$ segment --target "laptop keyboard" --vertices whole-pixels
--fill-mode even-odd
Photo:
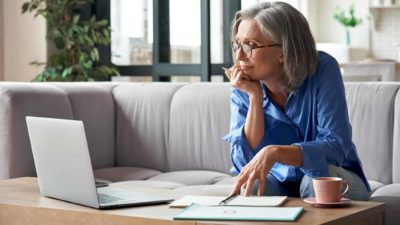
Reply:
[[[125,200],[124,199],[113,196],[106,194],[98,193],[99,202],[103,204],[111,203],[121,201]]]

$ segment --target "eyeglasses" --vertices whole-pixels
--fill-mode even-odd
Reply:
[[[232,45],[232,50],[234,54],[237,54],[237,52],[240,48],[246,56],[248,58],[250,58],[252,54],[252,50],[255,49],[269,47],[282,46],[279,44],[272,44],[260,46],[251,45],[247,44],[239,44],[235,42],[233,42]]]

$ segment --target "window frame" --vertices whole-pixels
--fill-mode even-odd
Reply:
[[[211,63],[210,38],[210,0],[201,0],[201,41],[200,58],[201,62],[198,64],[180,64],[170,63],[169,16],[169,0],[153,0],[153,61],[151,65],[114,65],[119,69],[121,76],[138,76],[151,75],[154,81],[170,81],[170,76],[200,76],[202,82],[211,81],[211,75],[223,75],[222,67],[231,67],[233,61],[230,43],[230,26],[234,15],[241,7],[241,0],[223,0],[223,63]],[[96,0],[91,10],[85,10],[84,13],[90,13],[90,15],[94,15],[99,19],[106,19],[110,21],[111,8],[110,7],[110,0]],[[100,63],[111,65],[111,45],[106,46],[98,46],[100,57]],[[228,79],[224,76],[224,82]]]

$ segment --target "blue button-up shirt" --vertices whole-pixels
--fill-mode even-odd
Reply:
[[[363,180],[370,191],[369,185],[363,172],[361,163],[352,140],[352,133],[349,121],[344,85],[338,64],[334,58],[323,52],[319,52],[317,68],[314,74],[308,77],[296,90],[289,93],[287,102],[283,110],[268,98],[267,87],[262,82],[265,131],[261,142],[252,150],[244,134],[244,126],[249,106],[249,99],[247,94],[236,88],[232,88],[231,101],[231,111],[230,132],[223,139],[231,143],[231,158],[233,165],[231,172],[235,175],[266,145],[297,145],[302,149],[303,163],[302,167],[296,167],[275,163],[270,173],[282,182],[300,180],[305,174],[312,177],[328,176],[328,165],[338,166],[354,172]]]

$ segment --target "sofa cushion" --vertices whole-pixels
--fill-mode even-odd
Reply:
[[[192,170],[201,169],[218,171],[228,173],[231,166],[229,144],[223,141],[222,137],[229,132],[230,112],[229,104],[230,92],[229,84],[225,83],[196,83],[194,84],[189,84],[183,87],[176,92],[172,100],[171,106],[168,156],[168,160],[171,170]]]
[[[108,168],[105,168],[94,170],[94,174],[96,178],[104,179],[113,182],[123,181],[130,180],[144,180],[149,178],[150,177],[155,176],[161,173],[162,172],[150,169],[134,167],[112,167]]]
[[[397,184],[392,184],[384,186],[385,187],[380,188],[373,193],[370,200],[373,201],[381,202],[385,202],[386,204],[386,225],[398,225],[400,220],[400,215],[399,211],[400,207],[400,183],[395,183]]]
[[[211,171],[197,170],[187,170],[183,171],[180,171],[168,172],[157,175],[150,178],[147,180],[166,181],[182,184],[185,185],[195,185],[214,184],[225,178],[229,177],[229,175],[223,173]]]
[[[149,188],[154,189],[165,189],[172,190],[181,187],[185,186],[184,185],[172,182],[165,181],[145,180],[136,180],[132,181],[128,181],[118,182],[110,184],[110,186],[115,187],[129,189],[134,189],[139,187],[145,189]]]
[[[169,83],[150,83],[146,84],[135,83],[133,84],[123,84],[113,89],[113,93],[115,101],[116,115],[116,166],[128,166],[143,167],[163,171],[168,171],[169,167],[167,159],[167,153],[169,132],[170,120],[170,106],[171,100],[174,94],[183,84]]]
[[[371,188],[371,193],[375,192],[376,190],[384,186],[384,184],[380,182],[372,180],[368,180],[368,182]]]
[[[395,98],[400,85],[393,83],[346,83],[346,97],[348,105],[350,121],[353,129],[353,140],[357,148],[357,151],[363,164],[364,171],[369,179],[381,182],[381,183],[388,184],[392,182],[392,156],[393,140],[394,104]]]
[[[115,166],[115,140],[114,102],[112,94],[112,89],[106,89],[93,83],[79,83],[74,85],[59,83],[55,83],[54,85],[62,89],[68,96],[71,106],[74,119],[83,121],[87,138],[92,165],[94,169]]]
[[[235,182],[235,177],[231,176],[230,177],[226,177],[221,179],[217,182],[216,181],[215,185],[231,185],[232,188],[233,186],[233,185]]]
[[[387,196],[400,197],[400,183],[396,183],[394,184],[390,184],[380,188],[373,193],[371,197],[374,198],[381,196]],[[399,207],[397,208],[400,208],[400,204]]]
[[[0,179],[11,178],[25,176],[36,176],[34,165],[26,123],[25,116],[51,117],[68,119],[72,119],[73,115],[70,103],[68,97],[62,90],[47,83],[22,83],[0,82],[0,116],[1,120],[0,133]]]

